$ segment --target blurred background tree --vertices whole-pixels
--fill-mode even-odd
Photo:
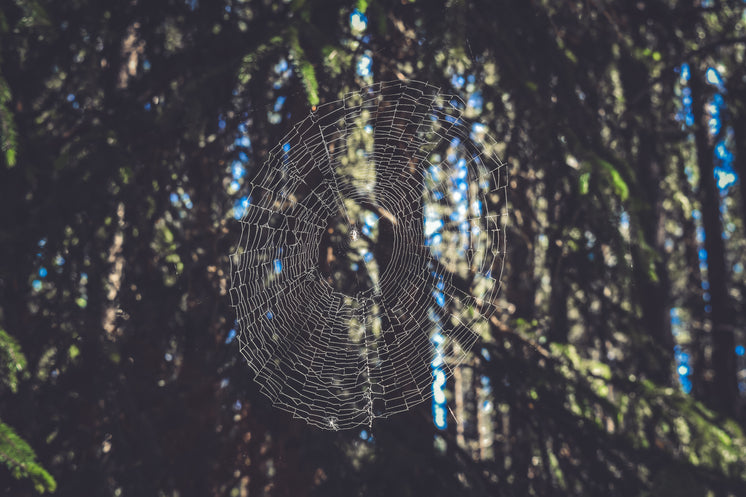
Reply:
[[[746,496],[745,338],[746,102],[746,14],[739,0],[641,1],[366,0],[352,1],[135,0],[130,2],[5,0],[0,9],[0,380],[0,484],[7,496],[56,489],[56,495],[272,496],[481,495]],[[446,387],[451,416],[437,427],[427,403],[365,430],[324,433],[273,409],[252,382],[234,343],[233,316],[226,293],[229,254],[236,242],[250,178],[271,147],[314,106],[371,82],[399,78],[427,81],[464,98],[466,119],[485,124],[501,145],[500,156],[511,165],[509,249],[497,315],[490,322],[490,331]]]

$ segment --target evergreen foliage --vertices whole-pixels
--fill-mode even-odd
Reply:
[[[55,495],[345,496],[354,495],[593,496],[643,497],[661,495],[734,497],[746,495],[745,381],[746,220],[746,18],[741,0],[692,1],[306,0],[283,2],[228,0],[68,1],[16,0],[0,5],[0,456],[0,493],[23,496],[55,491]],[[312,108],[368,83],[399,78],[426,81],[463,97],[465,120],[485,125],[498,140],[498,155],[510,164],[510,214],[507,258],[497,315],[481,327],[472,358],[447,385],[448,428],[437,431],[426,404],[357,432],[319,432],[273,409],[257,389],[232,340],[227,258],[239,235],[237,222],[254,169],[283,135]],[[454,319],[469,309],[445,309]]]
[[[32,448],[9,426],[0,419],[0,462],[6,465],[13,477],[20,479],[30,479],[38,492],[43,493],[47,491],[53,492],[56,488],[56,483],[52,476],[36,461],[37,457]],[[0,328],[0,381],[15,394],[18,390],[19,376],[26,372],[27,363],[17,341],[4,330]]]

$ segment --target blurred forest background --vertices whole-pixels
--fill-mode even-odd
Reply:
[[[0,12],[0,492],[16,497],[54,491],[57,496],[622,496],[733,497],[746,495],[746,336],[746,234],[746,3],[740,0],[367,0],[292,1],[198,0],[2,0]],[[430,403],[374,424],[372,430],[320,431],[272,407],[253,382],[235,344],[234,314],[227,296],[228,256],[237,241],[250,178],[268,151],[310,108],[366,84],[399,78],[426,81],[464,98],[466,118],[485,125],[502,146],[501,157],[510,167],[508,252],[497,315],[472,357],[445,386],[452,415],[436,425]]]

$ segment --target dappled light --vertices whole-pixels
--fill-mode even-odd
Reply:
[[[185,0],[119,2],[15,0],[0,6],[0,493],[9,495],[108,496],[480,496],[742,497],[746,492],[746,6],[741,0],[646,1],[364,0],[299,1]]]

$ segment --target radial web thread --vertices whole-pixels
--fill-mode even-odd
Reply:
[[[274,405],[318,427],[335,430],[370,424],[374,421],[408,409],[431,397],[434,363],[449,376],[487,327],[487,319],[493,312],[505,255],[505,240],[507,168],[495,154],[497,144],[480,124],[469,124],[463,116],[464,102],[426,83],[395,81],[372,85],[320,106],[291,130],[268,156],[251,181],[249,203],[241,222],[243,233],[231,258],[231,300],[237,314],[239,347],[262,390]]]

